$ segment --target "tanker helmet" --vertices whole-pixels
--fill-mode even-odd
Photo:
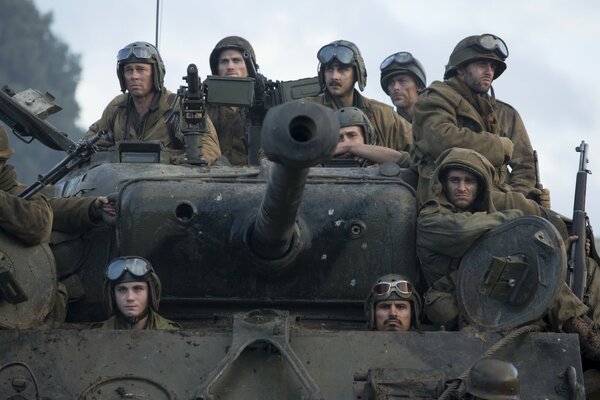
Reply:
[[[14,150],[10,147],[7,133],[3,126],[1,124],[0,126],[0,160],[5,160],[9,158],[14,154]]]
[[[466,393],[481,399],[498,400],[520,400],[520,387],[519,383],[518,372],[512,363],[497,359],[485,358],[477,361],[471,368],[466,384]]]
[[[420,330],[420,323],[421,301],[419,296],[411,281],[402,275],[398,274],[386,274],[378,279],[373,285],[365,302],[365,311],[368,329],[375,330],[375,307],[378,302],[390,299],[395,300],[408,300],[411,304],[411,324]]]
[[[367,73],[364,61],[357,46],[352,42],[344,40],[336,40],[324,46],[318,51],[317,56],[319,62],[318,73],[321,91],[325,90],[324,67],[336,61],[344,65],[352,65],[354,70],[356,80],[358,81],[359,89],[363,91],[367,83]]]
[[[420,61],[413,57],[411,53],[403,51],[389,56],[380,65],[381,76],[380,81],[382,89],[386,94],[388,91],[388,85],[389,81],[394,75],[402,73],[410,74],[415,81],[419,90],[426,88],[426,76],[424,68]]]
[[[448,79],[455,76],[458,68],[470,62],[481,59],[491,60],[496,63],[496,67],[493,79],[497,79],[504,71],[507,67],[505,61],[509,53],[505,42],[500,38],[492,34],[483,34],[479,35],[469,36],[461,40],[456,46],[450,56],[448,63],[445,67],[444,79]]]
[[[341,128],[352,126],[360,126],[363,132],[364,142],[367,144],[373,144],[372,142],[374,139],[374,129],[371,123],[366,115],[363,111],[356,107],[344,107],[337,110],[336,114]]]
[[[125,93],[126,87],[124,76],[124,65],[131,63],[141,63],[153,65],[153,73],[154,87],[156,91],[160,91],[164,85],[164,78],[166,71],[165,66],[158,50],[155,46],[149,43],[140,41],[129,44],[119,51],[117,55],[117,74],[122,92]]]
[[[125,257],[119,257],[112,260],[107,267],[105,281],[105,296],[107,308],[110,314],[117,310],[114,289],[117,284],[131,282],[140,282],[138,281],[148,282],[149,292],[149,297],[148,301],[150,309],[157,313],[158,310],[161,292],[161,283],[150,262],[139,256],[127,256]]]
[[[256,62],[256,56],[253,48],[247,40],[238,36],[228,36],[218,42],[210,54],[209,61],[212,75],[218,75],[218,65],[221,52],[228,49],[237,50],[241,52],[244,58],[249,76],[256,79],[256,73],[259,68],[258,64]]]

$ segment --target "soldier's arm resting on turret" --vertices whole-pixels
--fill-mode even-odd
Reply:
[[[98,226],[103,223],[102,216],[103,212],[110,216],[115,216],[115,202],[109,201],[107,197],[102,196],[98,197],[82,197],[60,198],[51,198],[49,200],[54,216],[52,227],[53,230],[64,232],[77,232]]]
[[[334,156],[342,156],[346,154],[362,160],[367,160],[373,163],[378,163],[391,162],[396,163],[402,166],[408,165],[410,158],[407,152],[398,151],[387,147],[371,145],[360,143],[349,143],[341,142],[337,145]]]
[[[507,138],[503,138],[496,134],[484,131],[477,132],[465,127],[459,129],[455,106],[439,95],[431,92],[425,92],[420,96],[415,105],[415,110],[413,120],[413,132],[415,143],[423,154],[427,154],[435,160],[444,151],[450,148],[455,147],[472,149],[485,156],[496,169],[505,164],[506,160],[512,158],[512,142]]]
[[[51,209],[48,203],[44,197],[38,194],[27,200],[4,191],[0,191],[0,228],[18,238],[28,245],[35,245],[49,241],[52,225],[53,217]]]

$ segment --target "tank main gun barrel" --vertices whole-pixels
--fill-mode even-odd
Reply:
[[[250,232],[249,244],[253,253],[261,258],[272,262],[279,267],[284,267],[292,262],[301,244],[297,222],[297,216],[310,167],[318,165],[331,158],[339,139],[339,124],[332,110],[313,102],[298,99],[273,108],[267,113],[261,133],[264,152],[273,163],[268,184],[259,210]]]

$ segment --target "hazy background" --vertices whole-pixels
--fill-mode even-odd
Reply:
[[[366,62],[369,77],[365,95],[389,103],[379,84],[379,64],[386,56],[401,50],[410,51],[425,65],[428,82],[441,79],[450,53],[458,41],[468,35],[490,32],[502,37],[509,46],[508,69],[494,84],[497,97],[513,105],[521,113],[534,147],[539,152],[542,183],[552,191],[553,209],[568,216],[572,214],[574,182],[579,156],[573,149],[583,140],[589,143],[591,151],[590,169],[597,173],[589,176],[587,202],[592,224],[600,224],[600,206],[594,201],[600,190],[600,169],[594,161],[600,159],[600,141],[596,139],[600,126],[599,67],[600,3],[585,1],[430,1],[372,0],[368,2],[351,0],[334,2],[314,1],[240,1],[216,2],[181,0],[163,0],[159,47],[167,69],[165,85],[174,92],[180,86],[188,64],[196,62],[202,78],[210,73],[208,57],[216,42],[227,35],[240,35],[249,40],[256,51],[261,73],[274,80],[292,80],[316,75],[316,52],[323,45],[335,39],[346,39],[357,43]],[[81,55],[82,77],[76,94],[81,110],[79,122],[82,131],[71,134],[76,138],[99,117],[104,107],[120,91],[115,72],[117,51],[130,42],[142,40],[154,43],[156,2],[152,0],[80,0],[33,0],[42,13],[50,11],[54,14],[53,33],[65,42],[73,52]]]

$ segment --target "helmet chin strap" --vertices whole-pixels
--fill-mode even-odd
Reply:
[[[126,323],[131,326],[132,326],[136,324],[143,319],[148,316],[149,312],[149,308],[148,306],[145,310],[138,315],[133,317],[124,316],[121,312],[121,316]]]

